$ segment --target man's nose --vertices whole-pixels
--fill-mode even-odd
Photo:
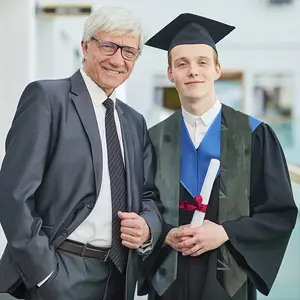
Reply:
[[[197,77],[199,74],[199,67],[193,64],[189,66],[188,72],[188,76],[191,77]]]
[[[123,58],[121,53],[121,49],[119,48],[115,54],[111,56],[110,61],[110,63],[116,67],[120,67],[124,66],[124,58]]]

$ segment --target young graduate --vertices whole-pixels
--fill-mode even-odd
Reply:
[[[170,81],[174,83],[179,95],[182,108],[167,119],[150,129],[150,134],[157,156],[157,166],[156,181],[164,207],[164,230],[154,252],[144,261],[143,272],[139,294],[149,293],[148,300],[177,300],[251,300],[256,299],[256,289],[265,295],[269,293],[280,267],[289,239],[297,218],[297,209],[295,205],[285,158],[281,147],[272,129],[266,124],[220,103],[215,93],[214,82],[221,76],[221,71],[216,44],[232,31],[234,27],[212,20],[191,14],[182,14],[165,27],[149,40],[146,45],[168,51],[168,76]],[[209,163],[212,158],[220,160],[220,169],[214,183],[208,206],[204,208],[199,201],[199,196]],[[204,224],[196,228],[188,227],[195,210],[207,211]]]

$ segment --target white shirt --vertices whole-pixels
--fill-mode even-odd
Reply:
[[[101,140],[102,152],[103,157],[102,180],[100,191],[96,204],[89,216],[84,220],[68,238],[68,239],[76,241],[84,244],[88,244],[99,247],[110,247],[112,240],[112,211],[111,196],[110,181],[108,165],[107,147],[105,127],[105,115],[106,109],[103,103],[107,98],[107,96],[103,90],[94,82],[89,78],[82,68],[80,71],[92,100],[98,126]],[[116,109],[115,108],[114,114],[116,125],[122,153],[124,161],[124,152],[120,122]],[[115,103],[116,99],[114,92],[110,97]]]
[[[217,98],[216,101],[213,107],[211,108],[201,116],[196,116],[189,113],[182,108],[182,113],[184,121],[190,135],[192,142],[193,142],[196,149],[198,148],[206,133],[221,109],[221,104]]]

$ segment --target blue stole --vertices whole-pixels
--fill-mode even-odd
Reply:
[[[195,147],[190,137],[188,130],[182,116],[181,123],[181,148],[180,171],[180,181],[183,186],[188,192],[194,198],[200,194],[202,187],[210,161],[213,158],[220,160],[221,131],[221,121],[222,115],[221,110],[214,120],[197,149]],[[250,118],[252,133],[261,122],[251,117]],[[219,169],[217,176],[218,176],[220,171]]]

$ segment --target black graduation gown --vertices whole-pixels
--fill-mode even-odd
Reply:
[[[178,259],[178,265],[177,278],[166,292],[160,298],[151,287],[148,299],[153,300],[241,300],[256,300],[256,288],[264,294],[268,294],[279,269],[291,233],[297,219],[297,208],[294,202],[290,184],[288,170],[282,149],[273,131],[268,125],[261,123],[252,134],[252,148],[250,192],[250,217],[244,217],[234,221],[222,223],[230,239],[227,243],[227,247],[237,262],[248,275],[248,283],[243,287],[248,290],[246,299],[243,293],[238,292],[231,298],[222,287],[217,279],[217,250],[207,252],[197,257],[184,257],[179,254]],[[217,223],[219,207],[219,177],[216,177],[206,215],[206,219]],[[163,233],[157,245],[159,254],[150,276],[152,276],[170,251],[169,246],[161,247],[168,232],[172,227],[164,223]],[[180,210],[180,226],[191,222],[193,212]],[[195,204],[194,200],[186,190],[181,186],[180,200]]]

